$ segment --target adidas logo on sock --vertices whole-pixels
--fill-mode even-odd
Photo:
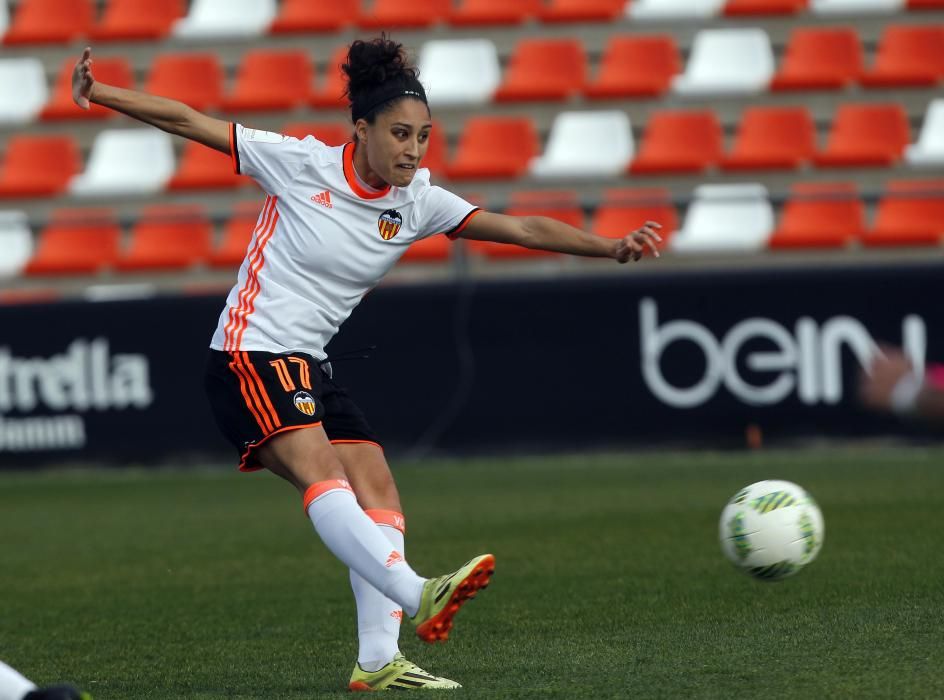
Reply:
[[[333,208],[329,191],[324,191],[311,196],[311,201],[327,208]]]
[[[404,561],[404,560],[401,554],[394,549],[388,557],[385,565],[387,568],[391,567],[397,563]]]

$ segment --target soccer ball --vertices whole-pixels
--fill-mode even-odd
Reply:
[[[779,480],[766,480],[749,485],[737,492],[724,508],[719,522],[719,537],[723,553],[736,567],[756,578],[767,581],[779,580],[795,574],[816,558],[824,540],[824,523],[821,511],[811,496],[801,487],[791,482]]]

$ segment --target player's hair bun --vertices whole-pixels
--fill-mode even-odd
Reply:
[[[352,100],[357,96],[371,92],[393,80],[416,79],[418,73],[417,69],[409,64],[403,45],[388,38],[383,34],[378,38],[368,41],[356,40],[350,45],[346,61],[341,67],[347,77],[346,95]]]

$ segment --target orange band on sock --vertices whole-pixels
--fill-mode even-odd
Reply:
[[[314,483],[306,489],[303,498],[304,509],[306,513],[310,505],[319,497],[329,491],[341,489],[353,493],[353,490],[347,480],[341,479],[334,479]]]
[[[405,534],[405,517],[400,513],[392,510],[374,509],[366,509],[365,512],[373,521],[379,525],[384,525],[392,527]]]

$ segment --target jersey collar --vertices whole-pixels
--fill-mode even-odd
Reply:
[[[368,191],[358,182],[358,178],[353,163],[353,157],[355,144],[352,141],[344,145],[343,152],[343,172],[348,185],[357,196],[363,199],[376,199],[385,196],[391,189],[389,185],[375,192]]]

